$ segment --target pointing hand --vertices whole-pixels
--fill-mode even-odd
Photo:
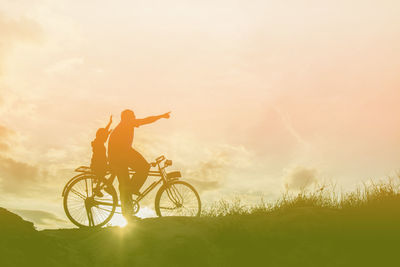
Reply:
[[[162,117],[167,119],[170,118],[170,113],[172,112],[168,112],[164,114],[163,113]]]

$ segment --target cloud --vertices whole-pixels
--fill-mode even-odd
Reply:
[[[193,183],[200,192],[217,190],[217,189],[221,188],[221,181],[217,180],[208,180],[190,179],[186,179],[190,182]]]
[[[14,142],[15,132],[4,125],[0,125],[0,152],[4,153],[0,157],[0,188],[3,193],[20,195],[32,193],[32,189],[27,186],[38,181],[45,174],[36,166],[20,160],[12,158],[5,153],[10,152]],[[42,30],[40,25],[35,21],[23,16],[16,19],[8,17],[0,12],[0,75],[3,74],[3,68],[6,63],[6,58],[17,44],[37,42],[42,40]],[[8,103],[4,103],[8,96],[6,90],[0,90],[0,103],[3,107]],[[4,84],[0,84],[0,88],[4,89]]]
[[[4,156],[0,156],[0,182],[1,190],[6,193],[17,194],[29,194],[32,190],[32,188],[27,186],[33,183],[37,183],[44,173],[36,166],[24,162],[18,161],[8,157]]]
[[[10,58],[14,47],[19,44],[34,43],[42,41],[43,37],[43,31],[41,25],[37,22],[24,16],[19,16],[17,19],[8,17],[0,11],[0,109],[0,113],[2,113],[2,109],[7,110],[7,105],[14,101],[14,99],[19,97],[14,95],[7,89],[11,87],[6,85],[1,78],[4,73],[5,67],[7,64],[7,59]],[[0,143],[0,150],[4,150],[8,148],[4,143]],[[16,112],[18,109],[14,109]]]
[[[45,73],[52,74],[57,74],[66,73],[71,71],[84,64],[84,59],[79,57],[75,57],[73,58],[65,59],[58,62],[48,67],[44,70]]]
[[[36,42],[42,40],[42,30],[40,25],[36,21],[23,17],[17,19],[13,19],[7,18],[4,14],[0,12],[0,60],[0,75],[2,72],[2,66],[4,63],[4,57],[12,48],[15,43],[22,42]]]
[[[12,137],[15,133],[14,131],[2,125],[0,125],[0,152],[8,151],[10,147],[10,137]]]
[[[67,222],[56,215],[52,213],[46,211],[38,210],[33,210],[18,209],[14,210],[11,210],[16,213],[22,217],[26,220],[31,221],[37,226],[42,227],[51,227],[55,225],[66,224]]]
[[[187,180],[191,182],[201,191],[210,191],[217,190],[223,187],[226,181],[230,175],[230,171],[239,169],[248,165],[248,152],[244,148],[240,147],[225,145],[221,145],[211,149],[208,154],[206,159],[199,162],[185,173],[188,178]]]
[[[38,180],[46,178],[47,173],[41,170],[38,166],[31,164],[19,159],[22,155],[16,158],[11,155],[19,149],[14,149],[18,143],[15,138],[17,134],[16,132],[3,125],[0,125],[0,188],[3,193],[22,195],[28,195],[37,190],[39,186],[36,186],[34,191],[30,185],[35,183],[39,185]]]
[[[312,168],[308,168],[299,166],[288,171],[286,176],[284,179],[284,185],[287,190],[302,190],[318,182],[317,175],[317,170]]]
[[[29,158],[29,154],[24,149],[20,150],[21,144],[18,139],[17,132],[14,131],[5,126],[0,125],[0,191],[8,195],[12,194],[21,196],[24,195],[26,196],[38,191],[45,185],[44,181],[48,178],[48,168],[42,168],[36,163],[31,163],[25,158]]]
[[[38,23],[30,19],[24,17],[17,19],[10,19],[5,16],[0,12],[0,31],[2,32],[1,39],[4,40],[9,40],[32,41],[36,41],[40,40],[41,27]]]
[[[188,181],[192,182],[200,191],[210,191],[218,189],[221,187],[224,180],[224,171],[228,166],[228,160],[225,155],[222,155],[218,153],[218,154],[211,156],[211,158],[206,161],[202,161],[197,164],[193,169],[187,171]]]
[[[0,124],[0,188],[2,192],[9,194],[30,194],[33,190],[27,186],[36,182],[41,178],[45,177],[45,172],[41,171],[39,167],[14,158],[9,156],[15,151],[14,147],[15,143],[14,137],[16,136],[16,132]]]

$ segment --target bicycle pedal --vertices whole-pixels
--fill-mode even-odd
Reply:
[[[100,189],[97,188],[93,190],[94,194],[96,195],[94,196],[103,197],[104,196],[102,192],[101,193]]]

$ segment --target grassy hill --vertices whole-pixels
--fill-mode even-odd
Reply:
[[[144,219],[124,228],[112,227],[91,230],[67,229],[36,231],[32,224],[5,210],[0,208],[0,248],[1,266],[393,266],[399,263],[398,255],[400,236],[400,196],[393,184],[381,184],[338,198],[321,190],[309,194],[305,193],[290,197],[286,196],[273,205],[260,205],[250,208],[242,206],[238,202],[234,203],[221,202],[207,211],[202,218],[160,218]]]

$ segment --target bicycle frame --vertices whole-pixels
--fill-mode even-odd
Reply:
[[[103,226],[110,221],[114,213],[122,213],[115,208],[123,206],[115,187],[114,183],[118,173],[108,170],[105,176],[97,176],[89,166],[80,166],[74,170],[78,173],[67,182],[62,192],[64,209],[68,218],[79,227]],[[149,170],[148,177],[155,177],[147,183],[150,184],[136,197],[132,199],[133,208],[132,213],[135,214],[140,211],[140,201],[144,198],[157,187],[155,198],[155,211],[159,217],[176,215],[177,216],[193,216],[193,214],[200,215],[201,209],[201,203],[199,195],[192,185],[184,181],[179,181],[182,176],[180,171],[168,171],[167,167],[172,165],[172,161],[162,156],[151,163],[152,170]],[[190,200],[186,207],[183,201],[186,195],[182,195],[179,188],[191,191]],[[135,172],[129,169],[127,174],[131,177]],[[70,192],[76,195],[75,198],[69,199]],[[87,217],[82,212],[85,208]],[[106,213],[100,213],[103,209]]]
[[[160,179],[156,181],[155,181],[146,188],[137,198],[132,201],[134,201],[138,203],[156,187],[161,183],[165,184],[164,185],[168,183],[167,174],[165,170],[168,166],[172,164],[164,164],[164,166],[159,165],[165,158],[166,157],[162,156],[158,158],[157,157],[156,162],[152,163],[151,164],[152,167],[158,167],[158,171],[149,171],[147,179],[149,177],[160,177]],[[117,175],[115,173],[111,173],[111,174],[110,178],[106,179],[104,183],[102,185],[100,181],[100,189],[102,189],[107,186],[112,186]],[[96,204],[105,205],[111,206],[112,204],[105,202],[97,201],[99,200],[94,200],[95,205]],[[129,175],[131,175],[135,173],[134,171],[130,170],[129,171]],[[119,202],[118,207],[121,207],[121,204]]]

